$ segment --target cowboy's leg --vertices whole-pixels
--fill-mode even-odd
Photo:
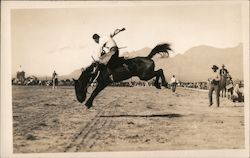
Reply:
[[[110,77],[111,82],[113,80],[111,74],[112,76],[112,72],[110,66],[112,65],[110,61],[111,61],[112,56],[112,52],[109,52],[104,55],[100,57],[99,63],[105,66],[105,68],[108,73]]]
[[[210,84],[209,93],[208,92],[209,102],[210,107],[213,103],[212,100],[212,94],[214,89],[214,85]]]
[[[119,56],[118,58],[119,54],[119,50],[118,47],[113,47],[109,50],[111,51],[108,53],[110,58],[109,59],[107,63],[107,65],[108,65],[110,69],[117,67],[119,62]]]
[[[213,88],[215,89],[216,99],[217,106],[218,108],[220,104],[219,97],[220,90],[219,89],[219,85],[217,85]]]
[[[107,63],[106,64],[107,71],[111,80],[112,81],[113,81],[112,70],[114,68],[117,66],[117,60],[119,55],[119,51],[118,47],[113,47],[109,50],[111,51],[107,53],[108,55],[107,59],[108,59]]]
[[[112,68],[120,66],[124,66],[125,67],[128,72],[130,68],[129,67],[129,62],[128,64],[127,60],[123,59],[124,58],[119,57],[119,48],[117,47],[112,47],[110,50],[111,54],[113,54],[109,62],[112,67]]]
[[[53,90],[55,87],[55,79],[52,79]]]
[[[116,47],[112,47],[110,50],[111,54],[113,54],[113,57],[118,58],[119,56],[119,49],[116,45]]]

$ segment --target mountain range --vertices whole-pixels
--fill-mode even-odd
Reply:
[[[238,46],[229,48],[216,48],[211,46],[203,45],[193,47],[188,50],[182,54],[177,54],[172,57],[164,58],[157,54],[153,59],[155,61],[156,69],[162,68],[164,70],[164,74],[168,82],[174,74],[178,80],[187,82],[190,81],[206,81],[210,77],[211,71],[211,67],[216,64],[220,69],[223,63],[226,69],[228,70],[233,79],[243,80],[243,46],[241,42]],[[133,52],[125,53],[125,56],[133,57],[140,56],[146,56],[150,53],[151,49],[146,47],[140,50]]]
[[[205,45],[194,47],[188,50],[183,54],[179,54],[171,58],[159,58],[159,57],[155,59],[155,63],[157,68],[162,68],[168,80],[170,79],[172,75],[176,75],[177,79],[183,81],[207,81],[212,71],[212,65],[217,65],[220,69],[223,63],[226,69],[228,70],[233,79],[243,80],[243,47],[240,43],[238,46],[230,48],[217,48]]]
[[[182,54],[177,54],[172,57],[164,58],[159,55],[154,56],[153,59],[155,61],[156,69],[163,68],[166,79],[169,81],[173,74],[176,76],[177,80],[188,82],[189,81],[207,81],[211,73],[211,69],[212,65],[216,65],[220,68],[223,63],[231,75],[233,79],[243,80],[243,47],[241,42],[238,46],[229,48],[216,48],[211,46],[203,45],[193,47],[188,50]],[[131,52],[126,52],[121,55],[123,56],[130,57],[130,58],[138,56],[147,56],[153,48],[146,47],[139,50]],[[67,79],[78,78],[81,73],[81,69],[78,69],[67,75],[59,76],[60,79]]]

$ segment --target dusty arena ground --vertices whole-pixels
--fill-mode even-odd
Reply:
[[[95,151],[119,151],[152,150],[211,149],[240,149],[244,148],[244,103],[234,103],[225,98],[221,99],[221,107],[208,107],[208,101],[207,92],[181,88],[177,88],[177,92],[173,93],[168,89],[163,89],[159,90],[152,87],[109,87],[103,91],[96,99],[92,108],[88,110],[83,105],[76,101],[75,95],[73,87],[60,87],[54,90],[50,87],[33,87],[13,86],[12,90],[13,96],[13,143],[14,153],[74,152]]]

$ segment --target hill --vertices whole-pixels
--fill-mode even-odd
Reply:
[[[159,58],[155,59],[156,67],[164,69],[168,81],[172,75],[175,74],[179,80],[184,81],[206,81],[210,74],[212,65],[216,64],[219,68],[223,64],[224,64],[233,78],[234,79],[238,79],[243,80],[243,53],[242,44],[240,44],[236,47],[230,48],[216,48],[209,46],[205,46],[205,45],[194,47],[188,50],[183,54],[179,54],[171,58]]]
[[[77,79],[78,79],[81,74],[82,70],[81,72],[81,69],[78,69],[76,70],[71,73],[67,75],[63,75],[58,77],[61,79],[68,79],[72,80],[72,78]]]
[[[153,59],[155,62],[157,69],[162,68],[168,81],[169,81],[172,75],[176,75],[177,79],[183,81],[206,81],[210,74],[212,65],[216,64],[219,68],[223,63],[229,71],[233,79],[238,79],[243,80],[243,51],[242,44],[239,44],[238,46],[230,48],[217,48],[209,46],[204,45],[198,46],[191,48],[182,54],[178,54],[173,57],[166,58],[162,58],[156,55]],[[146,47],[139,50],[131,52],[127,52],[122,54],[124,56],[131,57],[142,56],[146,56],[151,52],[151,48]],[[60,79],[67,79],[78,78],[81,73],[81,69],[78,69],[73,72],[67,75],[59,76]]]

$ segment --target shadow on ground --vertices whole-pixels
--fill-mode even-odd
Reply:
[[[183,115],[179,114],[152,114],[148,115],[102,115],[98,117],[113,117],[111,118],[116,117],[165,117],[169,118],[178,117],[183,117]]]

